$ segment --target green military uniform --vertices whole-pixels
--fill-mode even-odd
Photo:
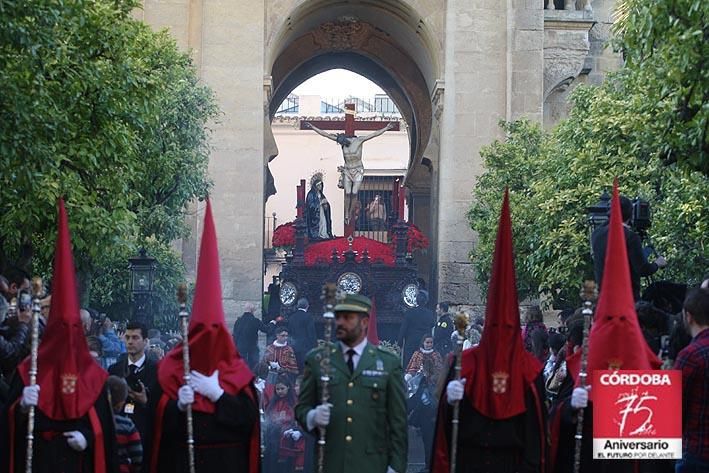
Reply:
[[[306,357],[304,375],[297,406],[295,410],[298,421],[307,430],[307,413],[321,403],[320,362],[326,350],[329,350],[331,370],[328,388],[332,405],[329,424],[326,429],[325,470],[329,473],[386,473],[388,465],[398,473],[405,473],[407,464],[407,428],[405,396],[402,367],[399,358],[392,353],[367,343],[353,373],[347,367],[340,343],[338,342],[314,349]],[[317,428],[311,433],[319,435]]]

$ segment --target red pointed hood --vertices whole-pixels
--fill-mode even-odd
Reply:
[[[226,393],[234,395],[238,393],[253,380],[253,375],[238,353],[225,323],[222,301],[221,284],[216,234],[212,215],[211,204],[208,199],[206,210],[199,260],[195,293],[189,329],[190,365],[192,369],[208,376],[219,369],[219,383]],[[177,390],[184,384],[183,377],[182,345],[178,344],[165,357],[161,362],[158,369],[158,379],[163,390],[170,398],[177,399]],[[212,413],[215,408],[213,403],[199,394],[195,394],[195,401],[193,408],[198,411]]]
[[[38,351],[38,371],[36,380],[41,388],[38,407],[48,418],[55,420],[68,420],[81,418],[91,409],[102,390],[108,373],[99,366],[90,354],[79,315],[79,307],[74,265],[66,211],[61,198],[58,203],[58,232],[56,244],[52,283],[52,300],[49,317]],[[28,357],[17,368],[24,384],[29,385],[30,358]]]
[[[587,371],[590,381],[594,370],[620,369],[629,370],[658,369],[661,363],[657,356],[651,351],[642,334],[635,309],[618,191],[618,183],[616,178],[614,185],[609,226],[607,247],[600,295],[595,312],[593,325],[590,332]],[[578,383],[579,377],[574,376]]]
[[[494,419],[505,419],[525,412],[525,389],[539,374],[542,367],[538,360],[524,349],[521,332],[514,263],[508,191],[506,189],[502,205],[487,301],[485,323],[480,344],[464,352],[462,356],[462,367],[461,376],[467,379],[466,394],[475,409],[485,416]]]

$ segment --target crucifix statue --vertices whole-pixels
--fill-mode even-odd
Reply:
[[[301,128],[311,129],[322,136],[337,142],[342,147],[344,166],[340,167],[342,175],[342,182],[345,193],[345,223],[346,227],[354,223],[353,212],[356,208],[357,195],[364,176],[364,168],[362,160],[362,144],[366,141],[379,136],[389,130],[398,130],[399,126],[398,122],[388,122],[385,126],[366,136],[358,136],[354,134],[356,128],[372,130],[374,126],[381,126],[382,122],[372,121],[354,121],[355,104],[345,104],[345,114],[344,133],[328,133],[322,129],[337,130],[342,129],[340,121],[320,121],[316,122],[320,127],[311,122],[303,122]]]

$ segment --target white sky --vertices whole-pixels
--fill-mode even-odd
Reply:
[[[304,82],[295,89],[293,93],[299,95],[319,95],[323,97],[344,97],[350,95],[363,98],[370,98],[377,94],[381,94],[386,93],[371,81],[360,75],[343,69],[333,69],[314,76]]]

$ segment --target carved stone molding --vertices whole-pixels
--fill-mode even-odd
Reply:
[[[440,120],[443,110],[443,101],[445,86],[443,80],[437,79],[434,86],[433,91],[431,94],[432,110],[433,108],[433,115],[436,120]]]
[[[359,49],[371,35],[374,30],[370,24],[354,19],[342,19],[337,21],[323,23],[317,29],[313,31],[313,36],[315,43],[323,49],[337,50],[339,51],[344,50]]]
[[[546,19],[545,23],[544,52],[544,100],[546,100],[550,93],[559,87],[567,87],[582,71],[590,49],[589,32],[594,23],[590,21],[563,21]]]

